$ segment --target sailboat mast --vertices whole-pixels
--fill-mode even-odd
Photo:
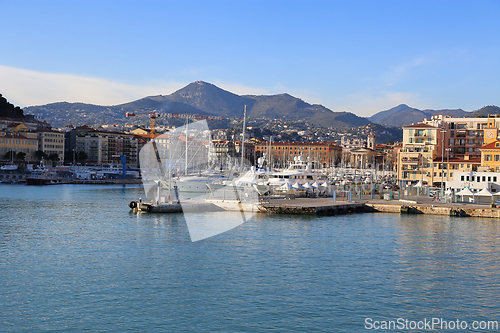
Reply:
[[[185,147],[185,176],[187,176],[188,172],[188,119],[186,119],[185,132],[186,130],[185,135],[186,142]]]
[[[244,109],[243,124],[242,140],[241,151],[241,161],[240,166],[241,170],[243,170],[244,156],[244,145],[245,137],[246,119],[246,105],[244,105]]]

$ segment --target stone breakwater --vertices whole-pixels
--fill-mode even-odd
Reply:
[[[380,212],[386,213],[442,215],[464,217],[500,218],[500,208],[494,208],[487,205],[437,202],[423,199],[423,202],[411,201],[388,201],[378,200],[358,202],[335,202],[330,198],[300,198],[291,200],[287,199],[272,199],[266,202],[262,202],[259,206],[259,213],[276,214],[322,215],[335,215],[353,213]]]
[[[422,205],[416,204],[412,205],[404,204],[395,204],[387,203],[389,204],[373,203],[367,202],[365,206],[375,212],[396,213],[418,214],[441,215],[469,217],[494,218],[500,218],[500,209],[487,206],[473,205],[475,206],[461,205],[446,204],[442,205],[438,204],[430,205]]]

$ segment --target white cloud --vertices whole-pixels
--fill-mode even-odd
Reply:
[[[102,105],[114,105],[129,102],[147,96],[163,94],[167,95],[188,84],[184,82],[174,82],[156,81],[143,86],[139,85],[133,85],[100,78],[54,73],[45,73],[4,66],[0,66],[0,93],[13,104],[23,107],[63,101],[74,102],[81,102]]]

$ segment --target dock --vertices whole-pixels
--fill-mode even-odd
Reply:
[[[330,197],[325,198],[268,198],[258,203],[247,204],[231,200],[189,200],[182,203],[188,211],[208,212],[213,211],[233,211],[242,210],[267,214],[284,214],[330,216],[355,213],[377,213],[418,214],[439,215],[459,217],[500,218],[500,208],[485,204],[457,203],[450,203],[435,201],[431,198],[423,197],[418,197],[413,200],[387,200],[366,198],[365,200],[351,201],[335,201]],[[182,213],[183,209],[180,204],[159,204],[144,202],[134,202],[133,206],[129,205],[131,209],[141,211],[156,213]]]
[[[388,200],[368,199],[351,202],[341,201],[333,202],[333,198],[307,198],[285,199],[271,199],[260,204],[259,209],[259,213],[277,214],[318,215],[328,216],[353,213],[360,213],[375,212],[405,214],[417,214],[440,215],[460,217],[500,218],[500,208],[485,204],[455,203],[447,203],[433,200],[432,198],[423,197],[419,197],[412,200]]]
[[[261,203],[258,212],[272,214],[287,214],[310,215],[322,215],[327,216],[359,212],[365,212],[365,203],[361,203],[341,201],[334,202],[332,198],[304,198],[288,199],[270,199]]]

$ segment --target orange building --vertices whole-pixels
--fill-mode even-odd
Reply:
[[[302,156],[304,159],[310,156],[313,162],[317,163],[317,166],[329,167],[340,163],[342,152],[342,148],[334,142],[263,142],[255,144],[255,150],[257,159],[265,154],[274,162],[283,166],[292,161],[295,156]]]

